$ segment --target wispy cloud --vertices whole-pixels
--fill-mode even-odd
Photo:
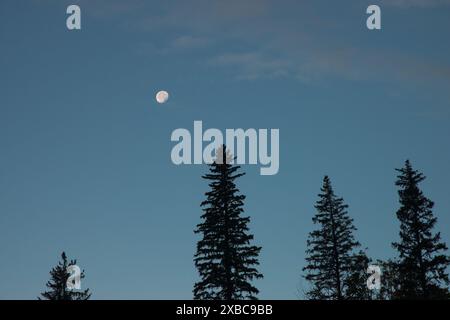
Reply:
[[[350,25],[338,14],[332,10],[323,10],[323,3],[284,0],[281,6],[279,2],[266,0],[235,0],[221,1],[203,0],[163,2],[158,3],[158,10],[143,0],[128,1],[108,0],[100,0],[95,5],[97,11],[106,17],[110,15],[111,19],[126,20],[131,32],[139,32],[161,40],[157,45],[152,41],[139,44],[138,50],[147,54],[181,53],[188,50],[197,53],[189,57],[206,63],[212,68],[220,68],[231,73],[235,78],[252,80],[262,78],[291,77],[309,81],[321,80],[333,76],[340,78],[362,80],[369,79],[410,82],[431,81],[450,83],[450,65],[448,61],[429,57],[426,52],[420,57],[408,48],[401,49],[389,42],[381,46],[368,46],[367,41],[360,41],[361,34],[353,36],[358,33],[354,24]],[[381,0],[382,5],[402,7],[433,7],[450,4],[450,0]],[[81,1],[88,7],[94,3]],[[365,10],[361,12],[364,19]]]
[[[249,79],[247,80],[262,78],[269,78],[283,76],[287,76],[289,73],[291,63],[287,60],[266,55],[259,52],[247,52],[243,53],[228,53],[219,55],[209,60],[210,64],[223,67],[231,67],[236,75],[237,74],[236,78],[241,79]]]
[[[171,43],[171,47],[175,49],[193,49],[202,48],[210,44],[210,40],[204,37],[198,37],[190,35],[184,35],[174,39]]]
[[[450,5],[450,0],[382,0],[381,3],[383,5],[395,6],[400,7],[429,7],[446,6]]]

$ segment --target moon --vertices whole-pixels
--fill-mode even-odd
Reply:
[[[169,98],[169,95],[167,91],[162,90],[162,91],[157,92],[156,97],[156,101],[160,104],[166,103]]]

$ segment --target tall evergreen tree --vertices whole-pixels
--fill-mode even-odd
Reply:
[[[399,188],[399,195],[400,207],[396,214],[400,224],[400,241],[393,243],[393,247],[397,250],[399,254],[397,267],[399,276],[399,290],[396,295],[400,298],[413,299],[430,299],[449,298],[449,279],[446,269],[450,263],[450,259],[445,253],[447,246],[441,239],[440,232],[434,233],[433,229],[437,220],[432,211],[434,203],[422,194],[418,184],[425,179],[424,175],[418,171],[413,169],[408,159],[402,169],[396,169],[399,173],[396,184]]]
[[[377,260],[376,264],[380,267],[382,272],[381,275],[381,285],[380,289],[374,299],[381,300],[391,300],[398,299],[399,285],[399,281],[400,277],[398,269],[398,263],[395,261],[390,259],[385,261],[381,260]]]
[[[367,271],[368,266],[371,264],[371,260],[364,251],[360,250],[360,251],[352,255],[352,265],[350,266],[348,274],[344,282],[344,288],[346,288],[345,294],[345,298],[351,300],[372,300],[376,298],[375,292],[367,287],[367,280],[369,275]]]
[[[353,233],[356,229],[353,225],[353,220],[349,216],[347,210],[348,206],[344,203],[343,199],[336,196],[334,192],[329,177],[325,176],[319,197],[315,207],[317,211],[313,219],[313,223],[318,225],[318,229],[310,232],[307,242],[306,258],[307,264],[303,269],[305,279],[310,282],[311,288],[306,294],[308,298],[323,300],[364,299],[366,282],[358,281],[368,266],[364,265],[368,258],[361,252],[355,253],[355,249],[361,245],[354,238]]]
[[[71,274],[68,271],[68,267],[76,265],[76,260],[72,260],[68,261],[64,251],[61,256],[62,260],[57,263],[59,264],[50,271],[51,279],[47,282],[46,287],[51,290],[41,293],[42,298],[46,300],[87,300],[90,298],[91,294],[88,289],[83,291],[79,291],[69,290],[67,287],[67,282]],[[84,270],[79,277],[82,279],[85,277]]]
[[[197,251],[194,257],[194,261],[200,275],[201,280],[194,285],[194,299],[232,300],[245,299],[256,299],[259,290],[252,285],[250,281],[263,277],[255,267],[259,265],[258,256],[261,248],[250,244],[253,237],[249,232],[248,225],[251,218],[240,216],[243,212],[243,203],[245,196],[241,195],[234,181],[245,173],[237,173],[240,167],[230,164],[230,154],[224,145],[216,151],[217,158],[209,167],[210,172],[202,177],[209,181],[210,192],[205,193],[207,199],[200,204],[203,208],[202,223],[198,224],[195,233],[201,234],[202,238],[197,245]]]

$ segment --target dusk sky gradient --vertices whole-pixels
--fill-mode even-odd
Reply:
[[[250,229],[262,249],[259,268],[265,278],[255,282],[262,299],[299,299],[306,284],[302,278],[307,236],[313,227],[311,219],[324,174],[328,174],[338,195],[343,197],[358,229],[356,236],[372,259],[394,257],[391,242],[398,240],[396,171],[408,159],[428,177],[422,185],[425,194],[435,202],[436,229],[450,245],[450,147],[450,1],[401,0],[367,1],[230,0],[226,1],[111,1],[1,0],[0,11],[0,299],[34,299],[43,291],[51,269],[57,262],[63,250],[87,272],[81,287],[93,290],[92,299],[191,299],[193,284],[199,277],[192,261],[198,236],[192,233],[201,216],[200,205],[209,186],[201,177],[208,169],[206,165],[175,166],[171,161],[171,132],[179,127],[193,131],[193,120],[203,120],[203,128],[276,128],[280,130],[280,170],[276,176],[260,176],[258,166],[243,166],[246,175],[238,180],[238,188],[246,195],[245,214],[251,216]],[[81,6],[82,30],[69,32],[66,27],[66,7],[72,3]],[[371,31],[366,28],[366,7],[377,3],[382,9],[382,30]],[[166,104],[157,104],[154,97],[158,90],[167,90],[171,97]]]

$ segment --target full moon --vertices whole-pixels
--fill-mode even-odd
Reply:
[[[158,93],[157,91],[156,97],[156,101],[161,104],[165,103],[165,101],[166,103],[169,97],[169,95],[167,91],[159,91]]]

